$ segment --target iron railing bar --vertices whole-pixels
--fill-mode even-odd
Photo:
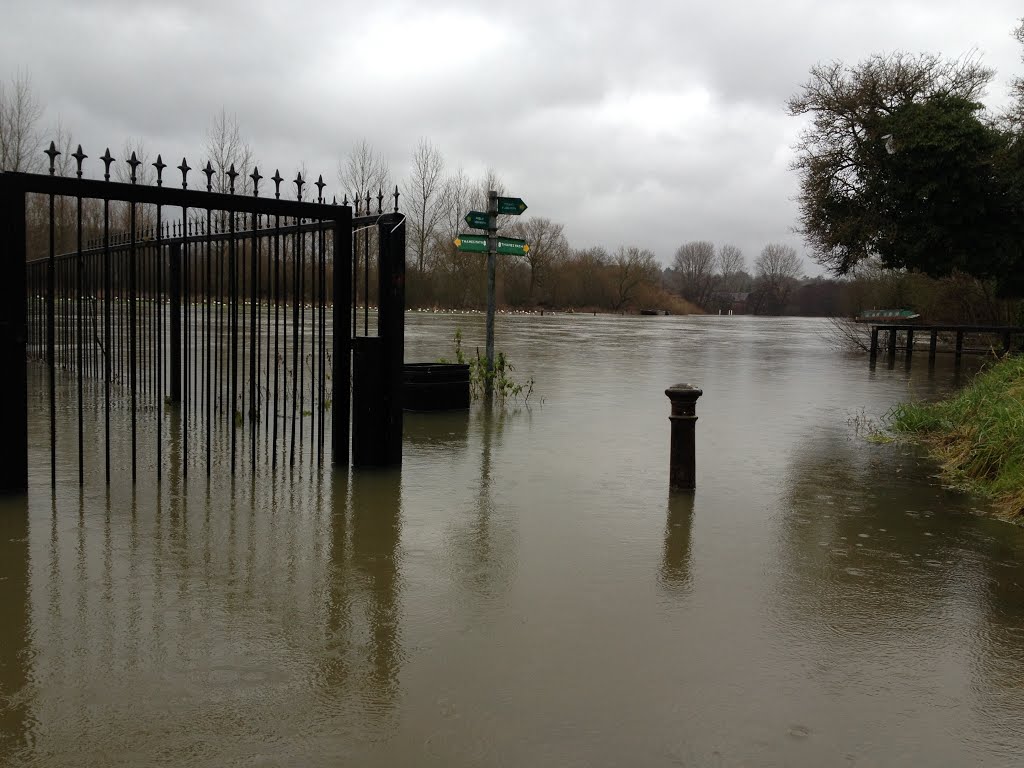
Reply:
[[[177,207],[188,206],[242,213],[278,214],[295,218],[331,217],[335,206],[307,201],[241,196],[217,192],[141,185],[129,183],[44,175],[19,172],[6,172],[4,181],[19,190],[30,193],[72,197],[80,193],[83,198],[108,199],[129,203],[159,205]]]

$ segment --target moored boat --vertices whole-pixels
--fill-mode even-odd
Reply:
[[[858,322],[881,323],[889,323],[908,322],[919,318],[921,314],[909,309],[875,309],[871,310],[863,310],[854,319]]]

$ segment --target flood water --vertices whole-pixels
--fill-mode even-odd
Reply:
[[[821,321],[735,317],[625,317],[550,315],[498,317],[498,347],[536,384],[529,406],[456,414],[408,414],[402,471],[333,473],[309,465],[229,479],[222,464],[183,478],[180,456],[169,442],[160,486],[145,457],[134,491],[127,472],[116,472],[109,492],[97,470],[80,490],[73,453],[63,454],[56,492],[49,480],[48,419],[40,372],[32,372],[32,478],[28,499],[0,505],[0,764],[14,766],[147,765],[188,766],[948,766],[1020,764],[1024,740],[1024,530],[980,516],[984,503],[940,485],[932,465],[908,446],[868,444],[856,427],[908,397],[936,397],[957,384],[947,359],[930,376],[925,355],[891,370],[832,350],[819,335]],[[668,386],[679,381],[699,385],[697,492],[668,493]],[[483,344],[483,316],[408,314],[407,361],[452,356],[451,337],[461,327],[468,348]],[[86,450],[102,455],[101,432],[92,413]],[[77,423],[64,397],[62,431]]]

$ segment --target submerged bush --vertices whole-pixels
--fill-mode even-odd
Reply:
[[[522,399],[523,404],[528,403],[534,388],[533,376],[523,382],[516,381],[511,375],[515,369],[504,353],[500,351],[495,354],[493,370],[488,370],[487,360],[477,347],[474,357],[467,357],[462,347],[462,330],[457,328],[453,339],[455,355],[455,361],[444,358],[439,359],[438,363],[451,363],[468,364],[472,397],[476,399],[486,394],[488,384],[493,388],[493,392],[501,402]]]

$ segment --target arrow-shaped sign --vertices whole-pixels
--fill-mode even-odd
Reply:
[[[524,240],[502,237],[497,239],[497,254],[520,255],[524,255],[529,252],[530,247]]]
[[[453,241],[459,251],[473,253],[487,253],[487,237],[482,235],[461,234]],[[523,255],[528,254],[531,246],[521,239],[498,237],[496,253],[508,255]]]
[[[528,207],[521,198],[501,197],[497,197],[497,213],[503,215],[521,215]]]
[[[487,213],[476,211],[471,211],[463,218],[470,227],[478,229],[488,229],[489,225],[489,218]]]
[[[483,253],[487,252],[487,237],[482,235],[474,235],[460,234],[454,241],[455,246],[462,252]]]

